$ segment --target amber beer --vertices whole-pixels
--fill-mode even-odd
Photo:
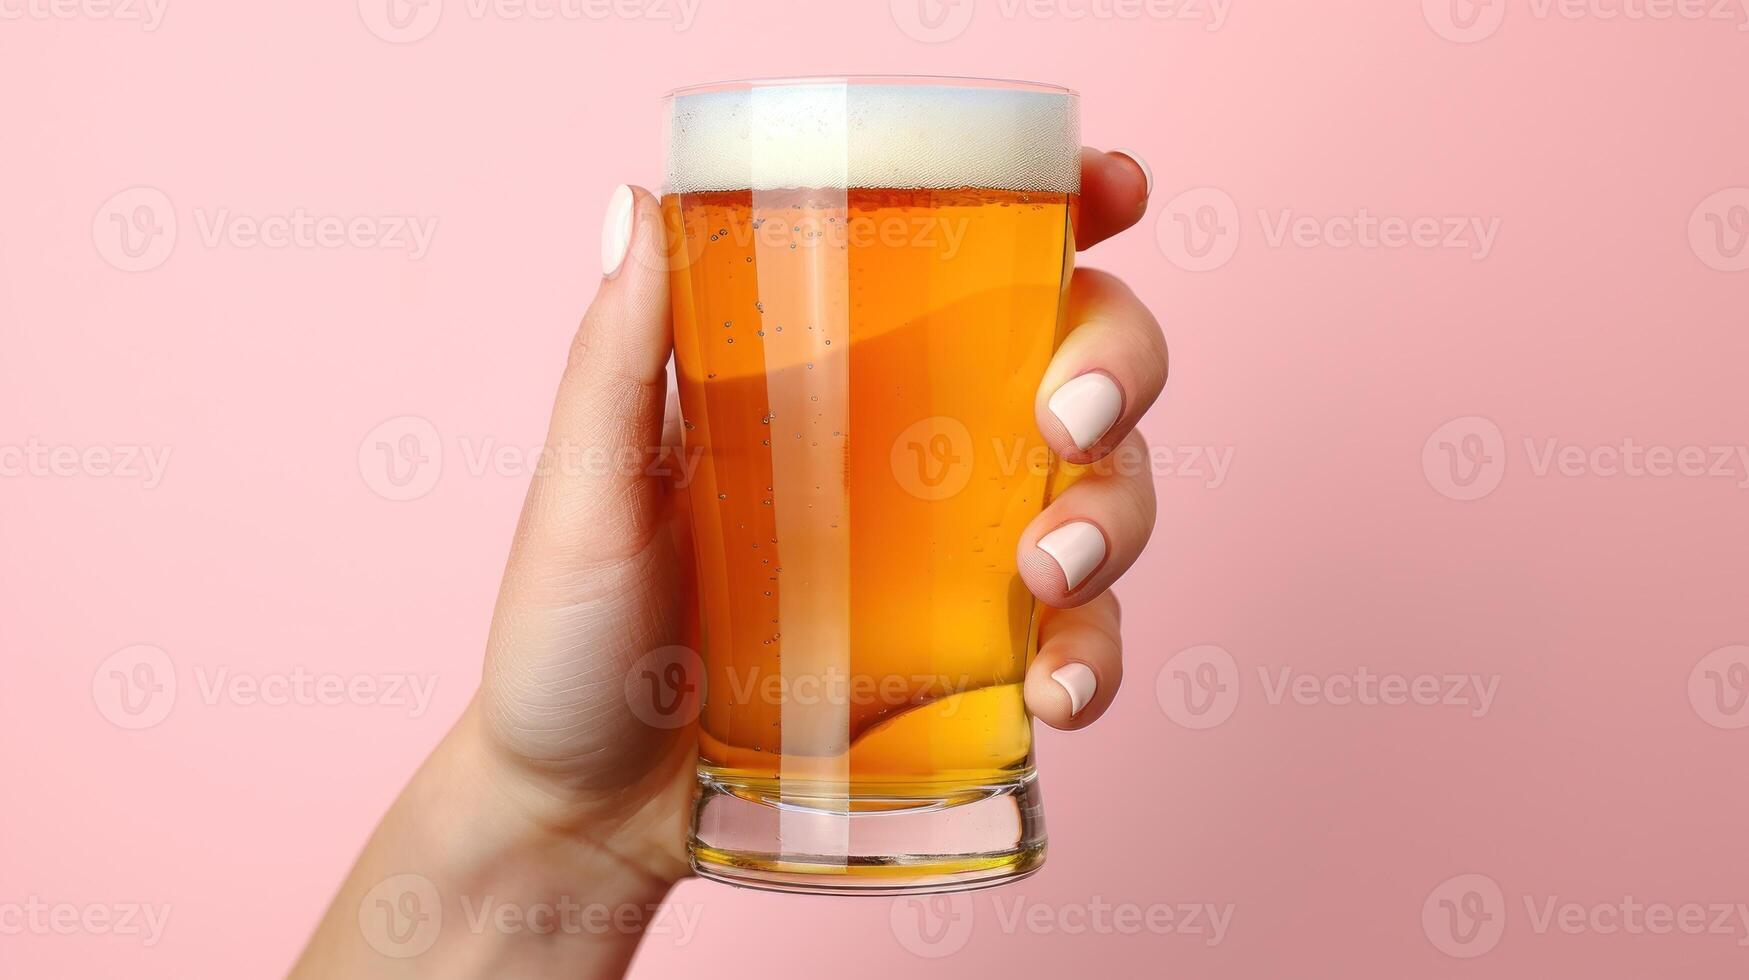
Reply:
[[[805,891],[922,891],[989,883],[1029,872],[1042,860],[1044,840],[1021,685],[1037,636],[1036,604],[1015,570],[1017,539],[1046,502],[1053,469],[1034,423],[1036,387],[1061,337],[1079,185],[1075,96],[1059,88],[962,80],[836,79],[711,86],[670,96],[669,173],[662,204],[670,238],[677,369],[687,452],[700,463],[690,489],[706,676],[700,718],[700,795],[691,846],[700,873],[745,884]]]

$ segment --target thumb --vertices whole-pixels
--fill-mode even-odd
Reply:
[[[527,494],[493,620],[482,687],[487,722],[502,744],[579,788],[618,789],[655,773],[679,741],[679,732],[639,724],[624,683],[641,659],[684,639],[686,597],[673,531],[672,508],[661,473],[667,361],[671,345],[668,282],[660,255],[664,240],[659,204],[646,190],[622,186],[610,198],[602,238],[603,279],[575,337],[553,409],[544,455]]]
[[[521,563],[563,573],[618,564],[641,554],[664,524],[663,481],[651,475],[661,471],[668,357],[672,346],[667,278],[657,257],[665,245],[659,203],[647,190],[621,185],[610,197],[602,232],[603,281],[575,336],[553,409],[543,459],[530,488],[512,555],[512,572]]]

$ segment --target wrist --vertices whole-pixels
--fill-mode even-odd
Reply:
[[[632,841],[623,827],[557,819],[566,812],[543,798],[539,785],[505,763],[481,737],[472,706],[395,800],[293,976],[524,977],[619,977],[646,929],[664,929],[662,902],[674,878],[621,853]]]
[[[560,782],[504,751],[489,735],[477,701],[469,706],[404,794],[417,813],[437,816],[446,826],[441,831],[462,853],[465,860],[498,877],[513,872],[555,887],[581,880],[598,881],[635,898],[659,896],[690,871],[668,837],[685,831],[671,814],[685,814],[685,803],[660,796],[643,805],[624,811],[598,800],[578,801]]]

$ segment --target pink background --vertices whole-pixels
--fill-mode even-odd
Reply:
[[[26,902],[171,905],[163,938],[0,931],[0,976],[268,976],[287,969],[375,819],[470,696],[524,474],[469,465],[481,445],[537,446],[570,333],[595,284],[599,220],[614,184],[659,181],[658,94],[677,84],[751,75],[872,70],[1037,77],[1081,90],[1086,143],[1135,147],[1158,180],[1145,223],[1083,258],[1125,276],[1167,323],[1174,377],[1144,428],[1155,445],[1231,453],[1226,478],[1162,471],[1156,544],[1122,583],[1129,681],[1107,718],[1081,735],[1040,732],[1052,857],[1035,879],[929,910],[892,902],[775,897],[688,881],[671,899],[699,916],[690,937],[650,937],[632,972],[639,977],[754,976],[757,961],[835,977],[1057,975],[1256,976],[1743,976],[1749,923],[1733,909],[1723,932],[1609,928],[1607,906],[1749,904],[1749,813],[1746,594],[1749,298],[1748,36],[1743,9],[1621,5],[1227,2],[1178,8],[1110,0],[1022,5],[701,1],[685,31],[653,4],[622,0],[622,18],[538,20],[449,0],[429,36],[390,36],[378,0],[275,4],[170,0],[155,30],[98,5],[0,4],[0,633],[0,913]],[[219,671],[262,679],[297,669],[347,678],[413,674],[437,679],[428,712],[374,703],[275,706],[201,692]],[[202,235],[224,208],[227,219],[291,215],[437,221],[430,248],[260,246]],[[1360,214],[1498,223],[1490,248],[1344,247],[1341,227],[1275,235],[1284,212],[1324,220]],[[1401,678],[1473,674],[1496,686],[1490,704],[1350,704],[1276,689],[1283,668],[1338,697],[1360,669]],[[158,725],[125,731],[108,683],[137,643],[161,648],[178,687]],[[1077,917],[1095,905],[1213,905],[1231,916],[1217,943],[1205,920],[1126,935]],[[29,446],[170,450],[162,481],[28,460]],[[174,249],[153,269],[129,272],[112,214],[175,217]],[[359,449],[385,432],[443,457],[404,488]],[[1628,442],[1706,464],[1657,476],[1606,455]],[[1576,930],[1542,921],[1549,901],[1580,907]],[[1180,675],[1224,683],[1187,692]]]

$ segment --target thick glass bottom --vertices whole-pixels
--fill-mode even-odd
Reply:
[[[796,893],[891,895],[948,892],[993,886],[1026,877],[1043,865],[1046,841],[1041,798],[1032,769],[1004,780],[973,785],[943,784],[922,792],[913,785],[902,794],[850,796],[827,787],[799,788],[789,782],[735,780],[719,772],[702,771],[690,849],[693,868],[703,877],[741,886]]]

